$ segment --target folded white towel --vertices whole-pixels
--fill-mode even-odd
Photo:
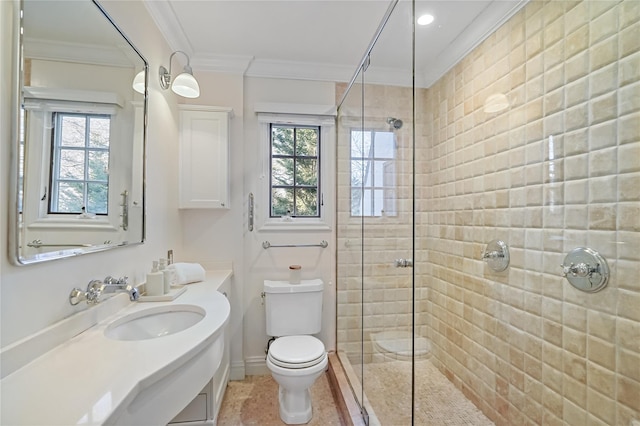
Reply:
[[[176,283],[180,285],[203,281],[205,278],[205,270],[200,264],[196,263],[176,263],[169,265],[169,268],[174,269],[176,273]]]

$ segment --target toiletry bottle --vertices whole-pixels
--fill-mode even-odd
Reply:
[[[163,275],[163,290],[164,294],[170,293],[169,292],[171,288],[171,272],[170,270],[166,268],[166,260],[162,258],[159,261],[159,270]]]
[[[151,296],[160,296],[164,294],[164,277],[162,273],[158,271],[158,262],[153,260],[153,266],[151,272],[146,274],[146,282],[145,287],[146,291],[146,295]]]

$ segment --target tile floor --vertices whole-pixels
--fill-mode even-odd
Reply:
[[[264,376],[248,376],[242,381],[230,381],[223,401],[217,423],[218,426],[242,426],[246,425],[275,426],[286,425],[280,420],[278,404],[278,385],[269,374]],[[341,426],[345,425],[338,411],[329,383],[327,372],[317,379],[311,390],[311,394],[313,406],[313,416],[308,425],[327,426]]]
[[[428,360],[415,362],[418,376],[416,383],[415,417],[414,421],[416,425],[442,426],[490,426],[495,425],[476,407]],[[409,425],[411,421],[411,399],[406,392],[411,386],[411,362],[394,361],[392,362],[365,364],[365,391],[368,405],[374,408],[370,410],[370,425],[392,426]],[[248,376],[242,381],[230,381],[222,405],[217,425],[222,426],[242,426],[246,425],[275,426],[286,425],[280,420],[278,408],[278,385],[269,374],[264,376]],[[311,388],[313,407],[313,419],[307,424],[313,426],[342,426],[346,425],[338,410],[329,382],[328,374],[324,373]]]

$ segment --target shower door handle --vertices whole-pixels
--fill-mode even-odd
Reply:
[[[402,268],[413,267],[413,263],[412,259],[396,259],[394,262],[395,267],[398,268]]]

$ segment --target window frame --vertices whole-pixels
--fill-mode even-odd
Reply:
[[[269,123],[270,154],[269,181],[269,218],[282,218],[284,215],[273,215],[273,190],[277,188],[288,188],[293,190],[293,204],[294,210],[296,205],[296,189],[316,188],[316,215],[298,215],[290,211],[290,218],[320,218],[322,214],[323,205],[322,186],[321,188],[322,176],[321,170],[322,164],[322,146],[323,142],[322,137],[321,126],[317,125],[307,125],[275,123]],[[273,127],[293,129],[294,136],[293,155],[279,154],[274,155],[273,144]],[[298,129],[317,129],[317,144],[315,156],[307,156],[297,155],[296,133]],[[297,185],[297,176],[296,167],[298,159],[315,159],[317,162],[317,184],[312,186]],[[293,159],[293,185],[274,185],[273,178],[273,162],[275,158],[289,159]]]
[[[289,104],[260,104],[256,109],[259,135],[257,139],[259,146],[256,151],[259,156],[258,162],[261,166],[261,171],[257,173],[259,182],[255,205],[255,222],[257,230],[262,232],[297,231],[327,231],[332,229],[333,225],[335,205],[334,200],[335,196],[325,196],[324,191],[335,186],[335,160],[336,120],[335,107],[328,113],[308,113],[320,109],[327,112],[326,106],[313,106]],[[270,124],[296,125],[303,126],[319,126],[322,146],[320,150],[319,182],[320,196],[319,217],[270,217],[270,169],[271,153],[270,138]],[[292,113],[287,111],[302,111],[306,113]]]
[[[100,216],[108,216],[109,212],[110,178],[105,181],[97,181],[89,179],[89,152],[106,152],[108,155],[108,165],[111,160],[111,150],[113,118],[113,114],[90,112],[71,112],[55,110],[51,112],[52,130],[52,136],[49,173],[49,195],[47,205],[47,215],[77,215],[83,213],[88,213]],[[83,202],[85,209],[88,203],[88,185],[91,183],[98,183],[106,185],[107,194],[106,205],[106,212],[102,213],[90,211],[81,211],[67,212],[56,210],[52,207],[59,205],[59,184],[66,181],[73,182],[80,182],[84,184],[83,197]],[[86,123],[84,145],[81,147],[64,147],[60,145],[61,137],[61,118],[70,116],[83,117]],[[73,151],[82,151],[85,153],[84,158],[84,163],[83,180],[78,180],[60,179],[60,157],[62,149]],[[89,133],[90,129],[88,125],[92,118],[109,118],[109,148],[90,147],[89,143],[90,139]]]

